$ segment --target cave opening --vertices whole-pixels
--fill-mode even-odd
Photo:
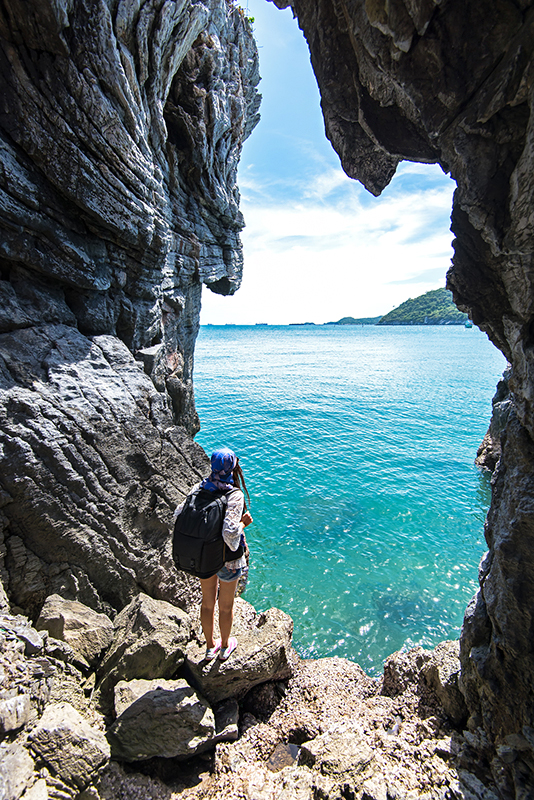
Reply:
[[[240,169],[241,207],[245,217],[243,286],[233,297],[218,297],[204,289],[201,328],[195,351],[195,397],[203,428],[196,438],[208,452],[224,442],[235,449],[249,468],[252,486],[260,475],[255,505],[261,527],[251,545],[252,563],[246,598],[258,609],[276,603],[294,618],[296,647],[303,656],[342,655],[353,659],[377,676],[388,653],[413,644],[433,646],[445,638],[458,638],[466,605],[477,589],[477,565],[486,547],[482,530],[490,499],[490,475],[473,464],[491,417],[491,399],[506,362],[481,331],[456,325],[385,326],[369,325],[403,302],[443,286],[452,255],[450,221],[454,182],[436,165],[401,162],[391,183],[378,199],[344,174],[325,134],[318,93],[305,42],[290,14],[263,3],[249,2],[259,44],[263,119],[244,147]],[[360,325],[328,325],[352,316]],[[284,577],[278,563],[283,555]]]

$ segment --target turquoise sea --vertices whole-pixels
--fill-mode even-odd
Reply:
[[[254,522],[247,530],[251,563],[245,598],[259,610],[275,605],[290,614],[295,622],[294,644],[301,657],[342,656],[356,661],[371,674],[381,674],[383,660],[395,650],[420,644],[428,648],[445,639],[458,637],[465,607],[477,587],[477,567],[485,548],[483,525],[490,499],[490,479],[472,463],[491,416],[491,399],[506,363],[502,355],[477,328],[452,327],[308,326],[201,326],[195,358],[195,396],[202,427],[196,439],[208,452],[224,443],[239,454],[251,496]]]

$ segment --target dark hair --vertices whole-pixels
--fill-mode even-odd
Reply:
[[[241,489],[248,500],[249,505],[250,503],[250,497],[246,486],[244,477],[243,472],[239,464],[239,458],[237,458],[237,463],[233,470],[234,487]],[[245,499],[244,508],[244,512],[248,511],[247,510],[247,503]]]

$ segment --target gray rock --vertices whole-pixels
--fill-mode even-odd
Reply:
[[[363,782],[362,775],[375,757],[372,749],[361,733],[351,730],[349,725],[341,725],[336,729],[330,730],[312,740],[302,744],[299,759],[299,763],[319,771],[324,775],[340,780],[347,781],[356,789],[360,787]]]
[[[467,710],[464,698],[460,690],[458,682],[461,667],[459,657],[459,641],[446,641],[437,645],[432,652],[430,660],[423,666],[422,671],[428,684],[436,694],[447,715],[454,724],[459,726],[467,721]]]
[[[0,697],[0,734],[4,734],[10,731],[14,731],[23,727],[30,718],[31,714],[31,703],[29,694],[20,694],[13,697],[6,698]]]
[[[231,697],[242,698],[252,687],[265,682],[289,677],[292,672],[292,655],[291,640],[293,629],[293,623],[290,617],[278,609],[272,608],[258,615],[251,605],[240,598],[236,598],[232,634],[238,639],[238,647],[226,662],[222,662],[218,659],[208,662],[204,660],[205,646],[193,641],[187,649],[186,667],[188,678],[210,702],[215,703]]]
[[[104,734],[87,723],[81,715],[69,703],[48,704],[39,723],[31,732],[28,738],[33,751],[54,770],[61,779],[79,790],[83,789],[93,780],[99,769],[107,763],[110,757],[110,748]]]
[[[0,579],[0,614],[8,614],[10,610],[9,601],[2,582]],[[3,541],[3,536],[4,535],[0,534],[1,538],[0,541],[4,542]]]
[[[20,743],[16,742],[10,745],[0,745],[0,797],[4,800],[18,800],[32,780],[34,773],[34,763],[27,750]]]
[[[88,662],[80,655],[76,653],[73,649],[67,642],[48,636],[45,643],[44,649],[47,656],[60,661],[78,666],[83,669],[88,670],[89,666]]]
[[[0,629],[18,638],[24,645],[25,655],[34,655],[43,649],[43,641],[38,632],[34,629],[26,618],[22,616],[12,616],[4,614],[0,616]]]
[[[94,664],[102,651],[110,645],[113,637],[113,624],[107,616],[96,612],[79,602],[65,600],[58,595],[53,595],[47,598],[36,623],[37,630],[47,630],[52,637],[66,642],[80,656],[90,664]]]
[[[190,437],[200,428],[193,397],[192,370],[203,284],[220,293],[233,293],[240,284],[243,258],[239,235],[243,225],[236,179],[242,144],[258,121],[258,56],[251,30],[239,9],[220,0],[160,3],[131,0],[74,3],[66,0],[10,0],[1,24],[0,171],[2,264],[0,274],[0,490],[12,499],[3,507],[5,544],[8,552],[10,600],[35,619],[46,597],[54,593],[104,612],[118,611],[140,590],[184,606],[198,599],[198,585],[172,568],[168,528],[174,506],[209,467],[204,452]],[[133,357],[140,350],[145,370]]]
[[[239,730],[239,704],[235,699],[231,698],[218,704],[213,708],[215,719],[215,731],[214,742],[226,742],[238,740]]]
[[[489,427],[481,444],[478,449],[475,464],[480,467],[493,472],[501,458],[501,438],[513,408],[513,402],[509,386],[511,375],[511,368],[507,367],[503,374],[502,380],[498,383],[495,395],[492,400],[492,415]]]
[[[104,701],[110,698],[113,687],[121,680],[164,678],[170,678],[183,663],[187,644],[191,637],[191,621],[186,613],[166,602],[156,600],[140,593],[116,618],[114,624],[114,636],[113,641],[100,666],[98,673],[100,678],[99,691]]]
[[[406,652],[398,651],[387,658],[384,663],[384,671],[382,685],[382,694],[391,697],[396,697],[417,686],[423,678],[423,669],[431,658],[431,653],[420,647],[415,647]]]
[[[215,720],[213,712],[208,703],[191,688],[185,680],[169,681],[153,681],[138,680],[129,682],[121,682],[115,689],[116,705],[119,715],[107,734],[114,759],[129,761],[145,760],[153,757],[176,758],[182,759],[190,757],[214,740],[215,732]]]
[[[25,792],[23,796],[22,800],[49,800],[49,795],[46,781],[44,778],[40,778],[29,788]]]
[[[362,791],[361,800],[388,800],[389,795],[387,787],[382,776],[379,776],[365,781],[362,785]]]

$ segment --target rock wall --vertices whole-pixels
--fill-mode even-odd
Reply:
[[[534,156],[533,85],[534,9],[531,0],[301,0],[273,0],[280,8],[291,6],[306,37],[321,94],[326,133],[340,157],[345,171],[377,195],[389,183],[400,159],[440,164],[457,182],[452,215],[455,253],[447,284],[456,302],[502,351],[512,366],[511,384],[517,416],[509,424],[486,527],[489,553],[481,567],[481,589],[466,616],[462,638],[463,684],[471,715],[469,724],[486,759],[480,769],[491,772],[503,797],[530,797],[534,780],[534,650],[532,633],[534,600],[534,510],[531,499],[534,482],[534,338],[533,231]]]
[[[259,102],[257,50],[247,22],[237,8],[223,0],[6,0],[0,7],[0,569],[10,599],[33,617],[51,592],[78,599],[99,610],[120,609],[139,590],[184,605],[191,601],[189,584],[173,570],[168,548],[168,526],[173,506],[207,468],[206,456],[190,439],[199,428],[192,391],[193,350],[198,327],[202,283],[219,293],[232,294],[241,282],[242,254],[239,233],[243,225],[235,177],[242,144],[257,122]]]

